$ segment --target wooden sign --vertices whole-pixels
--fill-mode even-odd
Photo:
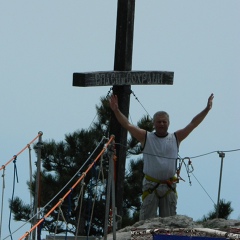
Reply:
[[[73,73],[73,86],[83,87],[96,86],[105,86],[120,85],[118,86],[125,85],[172,85],[173,83],[174,72],[158,71],[101,71],[97,72],[75,73]]]

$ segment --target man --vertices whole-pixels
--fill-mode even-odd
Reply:
[[[162,111],[156,112],[153,117],[153,124],[155,131],[153,132],[148,132],[131,124],[126,117],[121,112],[118,107],[118,99],[116,95],[112,95],[109,99],[109,103],[111,108],[120,124],[134,137],[140,142],[143,152],[143,159],[144,163],[143,168],[143,172],[145,176],[143,180],[143,188],[142,186],[143,193],[142,197],[143,201],[140,212],[140,220],[144,220],[150,218],[157,217],[157,209],[159,209],[159,216],[164,217],[176,215],[177,198],[176,187],[176,161],[178,157],[178,151],[180,143],[201,123],[208,113],[212,106],[214,96],[212,93],[208,99],[207,106],[200,113],[195,116],[187,126],[173,133],[168,133],[168,128],[170,123],[169,116],[166,112]]]

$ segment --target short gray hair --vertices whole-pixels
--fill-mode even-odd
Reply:
[[[162,116],[163,115],[167,117],[169,123],[170,121],[169,114],[167,112],[163,111],[160,111],[156,112],[153,116],[153,122],[154,122],[157,116]]]

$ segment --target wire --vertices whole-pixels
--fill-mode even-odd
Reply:
[[[202,188],[204,191],[206,193],[213,203],[215,206],[215,203],[206,190],[199,181],[193,173],[194,172],[191,173],[196,180]]]
[[[240,151],[240,149],[233,149],[235,150],[231,150],[219,151],[220,150],[210,152],[208,153],[203,154],[195,156],[190,157],[191,159],[196,158],[198,158],[204,156],[209,155],[213,153],[226,152],[224,153],[229,152],[231,152]]]
[[[132,90],[131,91],[132,95],[133,94],[135,98],[139,103],[145,111],[150,118],[151,120],[152,118],[146,109],[143,105],[139,100]]]
[[[87,131],[91,130],[90,129],[90,128],[94,122],[96,117],[97,117],[97,113],[96,113],[88,128]],[[107,94],[105,98],[108,99],[109,96],[113,88],[111,87]]]
[[[208,155],[215,153],[223,152],[227,153],[225,152],[231,152],[240,151],[240,149],[232,149],[234,150],[230,150],[220,151],[218,150],[214,151],[199,155],[190,157],[188,158],[194,159],[192,158],[197,158]],[[168,159],[177,159],[175,158],[171,158],[160,155],[153,154],[149,153],[145,153],[145,154],[153,156],[156,156]],[[126,148],[127,149],[128,147],[127,146],[120,143],[116,143],[114,144],[119,145]],[[133,155],[135,155],[137,154],[131,151],[132,150],[127,150],[127,152]],[[143,152],[139,153],[142,154],[142,153]]]

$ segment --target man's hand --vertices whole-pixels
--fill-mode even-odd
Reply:
[[[112,94],[109,99],[109,103],[110,107],[114,113],[117,109],[118,111],[118,99],[117,95],[114,95]]]
[[[209,97],[208,99],[207,108],[206,106],[207,110],[210,110],[212,107],[213,100],[214,96],[213,92]]]

